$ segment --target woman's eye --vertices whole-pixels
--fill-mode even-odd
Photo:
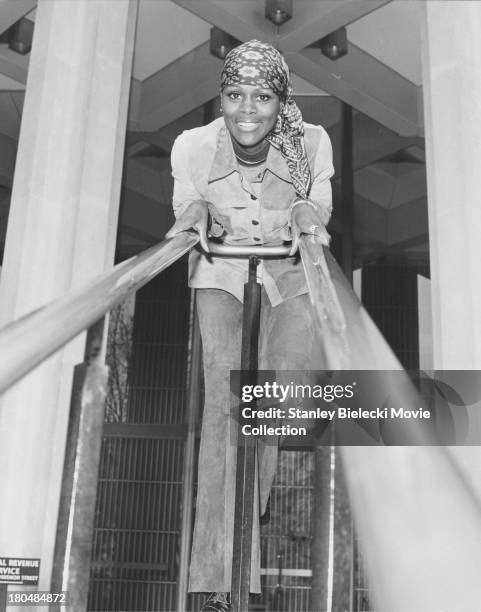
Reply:
[[[237,92],[230,92],[229,94],[228,92],[228,97],[232,100],[238,100],[240,98],[240,94]]]
[[[270,100],[270,96],[266,94],[260,94],[258,97],[262,102],[266,102]]]

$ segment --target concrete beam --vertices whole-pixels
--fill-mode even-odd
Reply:
[[[0,73],[24,85],[26,84],[27,78],[29,57],[20,55],[11,51],[6,45],[0,47]]]
[[[132,238],[145,244],[146,247],[152,246],[162,240],[162,235],[155,235],[151,233],[143,231],[125,224],[121,224],[119,228],[120,238],[121,243],[125,242],[125,238]]]
[[[390,130],[385,129],[374,120],[361,113],[357,113],[353,118],[353,133],[354,137],[353,152],[353,165],[354,171],[360,170],[397,152],[412,146],[417,146],[424,149],[424,140],[419,137],[402,137]],[[341,143],[342,131],[341,123],[339,122],[327,129],[331,140],[334,144]],[[341,146],[334,146],[334,167],[336,171],[334,178],[339,178],[341,163]]]
[[[24,91],[4,91],[0,93],[0,133],[14,140],[18,140],[24,97]]]
[[[311,83],[337,97],[402,136],[417,136],[419,131],[418,110],[418,87],[355,45],[349,44],[347,55],[334,62],[323,56],[318,48],[310,48],[294,53],[286,53],[286,59],[292,71]]]
[[[17,151],[17,142],[13,139],[0,133],[0,185],[4,185],[9,187],[12,185],[15,162]]]
[[[155,201],[159,207],[162,194],[165,192],[165,180],[162,176],[163,170],[168,173],[170,179],[170,162],[167,157],[164,164],[160,163],[163,160],[159,160],[159,170],[154,170],[137,159],[130,157],[125,160],[123,176],[123,183],[125,187]]]
[[[37,4],[36,0],[22,0],[8,1],[9,0],[0,2],[0,35],[4,32],[33,9]]]
[[[428,231],[427,205],[426,196],[414,199],[403,204],[394,209],[390,210],[375,202],[356,193],[354,205],[354,225],[355,241],[367,244],[371,243],[378,248],[382,245],[387,251],[391,248],[402,243],[408,244],[411,240],[418,244],[420,236],[425,236]],[[342,233],[342,227],[340,211],[340,186],[334,183],[333,188],[335,199],[334,212],[332,220],[328,227],[330,231]]]
[[[160,130],[151,132],[141,131],[132,131],[127,134],[127,143],[129,154],[131,155],[142,150],[143,147],[147,144],[153,145],[168,154],[170,154],[174,141],[173,137]]]
[[[161,204],[158,199],[154,199],[124,186],[122,191],[121,210],[119,223],[120,233],[119,240],[121,249],[130,237],[138,240],[142,240],[147,246],[159,242],[164,238],[165,234],[175,221],[171,206]]]
[[[163,127],[215,97],[219,91],[219,76],[222,65],[221,61],[210,54],[208,42],[188,53],[150,77],[142,83],[142,97],[138,129],[142,131],[154,131]]]
[[[229,2],[225,0],[173,0],[174,3],[180,6],[211,24],[230,34],[241,41],[246,41],[254,38],[274,44],[276,43],[276,26],[264,18],[263,14],[256,20],[255,15],[249,14],[249,21],[245,17],[245,13],[243,3],[237,2]]]
[[[361,2],[357,0],[339,0],[319,2],[312,1],[295,3],[294,13],[292,19],[282,26],[279,42],[279,48],[285,53],[298,51],[338,29],[361,18],[391,1],[392,0],[365,0]]]
[[[354,169],[358,170],[377,162],[399,151],[401,151],[411,146],[418,146],[423,147],[423,140],[417,137],[402,137],[394,134],[391,139],[382,141],[374,144],[366,139],[359,140],[354,151]]]
[[[399,164],[394,173],[389,172],[378,165],[373,165],[363,168],[356,173],[355,180],[355,189],[357,194],[377,203],[383,208],[392,210],[406,203],[426,196],[427,189],[426,184],[425,167],[421,164],[417,165],[411,164],[408,172],[402,169],[405,164]]]
[[[419,244],[419,238],[423,237],[422,242],[424,242],[429,233],[428,220],[427,197],[425,196],[408,202],[390,211],[388,215],[387,240],[388,244],[394,246]]]

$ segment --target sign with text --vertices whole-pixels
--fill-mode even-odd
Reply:
[[[0,584],[11,584],[37,586],[39,581],[40,559],[0,557]]]

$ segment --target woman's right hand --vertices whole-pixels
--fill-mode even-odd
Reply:
[[[210,253],[207,240],[208,218],[208,209],[207,202],[200,200],[191,203],[187,209],[180,216],[170,230],[165,235],[166,238],[171,238],[183,231],[194,229],[199,235],[200,244],[203,250]]]

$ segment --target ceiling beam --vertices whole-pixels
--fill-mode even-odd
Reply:
[[[24,95],[24,91],[2,91],[0,94],[0,133],[14,140],[18,140],[23,105]]]
[[[357,144],[354,154],[354,170],[360,170],[365,167],[377,162],[399,151],[401,151],[411,146],[418,146],[424,149],[424,144],[422,139],[418,137],[404,137],[394,134],[392,138],[375,144],[371,142],[360,140]]]
[[[11,187],[12,184],[17,150],[17,141],[0,133],[0,185]]]
[[[8,217],[9,207],[10,206],[11,190],[3,186],[0,186],[0,220],[5,222],[6,226],[6,221]]]
[[[143,231],[133,227],[127,224],[121,224],[119,228],[120,239],[123,243],[125,237],[129,237],[142,242],[149,246],[156,244],[161,240],[161,236],[152,234],[148,232]]]
[[[208,41],[181,57],[142,82],[142,99],[138,127],[139,131],[154,131],[163,127],[215,97],[219,92],[219,76],[222,65],[222,61],[210,54]]]
[[[378,142],[368,142],[358,141],[353,151],[353,169],[355,172],[382,160],[388,156],[403,150],[414,145],[420,146],[418,137],[402,137],[395,135],[390,139]],[[332,180],[340,180],[341,166],[341,160],[342,150],[337,146],[334,150],[334,167],[336,171]],[[331,134],[331,140],[334,140]]]
[[[396,245],[403,244],[410,245],[414,238],[420,236],[427,236],[429,231],[428,222],[427,198],[424,196],[410,201],[403,204],[390,211],[387,218],[388,219],[387,242],[391,245]],[[411,246],[419,244],[418,242],[414,241]]]
[[[161,170],[157,171],[144,164],[136,158],[128,157],[125,161],[123,175],[123,185],[127,188],[155,201],[160,205],[161,194],[165,191]],[[170,163],[168,159],[166,161],[166,169],[168,165],[170,175]]]
[[[33,9],[37,4],[36,0],[9,0],[0,2],[0,35],[4,32]]]
[[[411,248],[424,246],[425,247],[429,246],[429,232],[421,232],[410,237],[397,242],[390,245],[391,250],[400,251],[404,251]]]
[[[243,42],[254,38],[275,44],[276,42],[276,27],[269,21],[263,17],[256,23],[244,20],[240,14],[235,14],[231,11],[241,8],[242,3],[237,2],[233,3],[229,3],[224,0],[219,1],[209,0],[173,0],[173,2],[192,13],[201,18],[208,23],[221,29]]]
[[[309,48],[293,53],[286,53],[286,59],[292,71],[313,84],[357,109],[402,136],[417,136],[419,131],[418,112],[418,87],[355,45],[349,44],[347,55],[333,62],[322,55],[318,48]]]
[[[391,1],[391,0],[352,0],[333,0],[324,2],[314,1],[295,3],[293,18],[281,26],[280,31],[279,47],[284,53],[298,51],[338,29],[361,18]]]
[[[384,209],[376,203],[354,193],[354,231],[369,236],[373,241],[378,242],[387,243],[388,239],[388,211]]]
[[[355,237],[358,242],[365,244],[372,242],[377,245],[383,244],[388,249],[392,246],[413,241],[413,245],[418,243],[415,237],[427,235],[428,231],[427,201],[426,196],[413,199],[391,210],[355,192],[354,199],[354,227]],[[342,220],[338,204],[341,200],[341,191],[339,185],[333,183],[333,191],[335,195],[334,213],[331,221],[328,226],[328,231],[342,233]]]
[[[388,223],[388,211],[376,203],[355,193],[354,196],[354,217],[353,228],[355,240],[359,242],[367,242],[372,241],[385,244],[387,243]],[[342,198],[340,184],[332,183],[334,207],[331,220],[327,227],[327,232],[332,232],[343,233],[342,204]],[[360,236],[366,236],[365,240],[358,237]]]
[[[159,130],[151,132],[141,131],[130,131],[127,135],[127,149],[129,154],[133,155],[140,152],[149,145],[153,145],[167,154],[170,155],[171,150],[175,139]]]
[[[409,202],[426,197],[427,191],[425,168],[424,164],[409,164],[409,168],[403,163],[391,166],[396,169],[392,172],[381,166],[375,165],[367,166],[358,171],[355,178],[355,185],[356,193],[376,203],[388,210],[392,210]]]
[[[0,47],[0,73],[26,86],[28,69],[28,57],[17,54],[10,50],[5,44]]]
[[[385,244],[381,242],[359,242],[358,246],[360,251],[356,253],[358,260],[371,260],[384,259],[390,262],[409,262],[420,265],[429,266],[429,237],[428,233],[419,233],[419,234],[393,244]],[[429,273],[428,268],[418,270],[419,273],[428,276]],[[411,249],[416,248],[416,250]]]
[[[160,241],[164,236],[167,231],[173,224],[175,220],[172,207],[160,205],[159,199],[153,199],[142,194],[125,186],[122,191],[121,205],[119,223],[120,226],[127,226],[134,229],[137,233],[136,238],[140,239],[141,233],[145,235],[148,234],[154,237],[154,242]]]
[[[353,149],[353,170],[357,171],[383,159],[388,156],[412,146],[417,146],[424,150],[424,140],[419,137],[402,137],[391,130],[383,129],[371,118],[361,113],[356,113],[353,117],[353,134],[355,138]],[[334,180],[340,178],[342,144],[342,122],[338,122],[327,129],[331,142],[340,145],[334,147],[334,165],[335,171]]]

